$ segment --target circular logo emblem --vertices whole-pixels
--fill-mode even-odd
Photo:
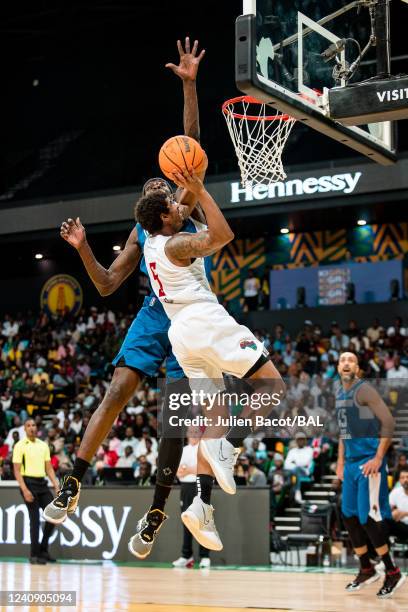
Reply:
[[[63,274],[53,276],[45,283],[41,291],[40,302],[41,306],[47,313],[52,315],[57,314],[61,314],[68,311],[71,314],[77,314],[81,308],[83,299],[82,288],[76,279],[69,275]]]

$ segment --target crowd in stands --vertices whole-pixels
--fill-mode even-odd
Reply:
[[[294,432],[284,428],[274,432],[262,430],[253,438],[248,438],[235,468],[237,483],[250,486],[270,485],[272,516],[289,500],[302,501],[301,483],[310,480],[318,481],[325,474],[334,473],[337,448],[336,442],[335,393],[337,360],[341,351],[350,350],[358,354],[364,376],[380,385],[387,403],[392,409],[403,399],[408,375],[408,330],[399,317],[393,323],[375,320],[363,330],[352,320],[344,330],[334,320],[329,330],[324,330],[319,324],[306,320],[296,335],[291,335],[279,324],[272,330],[256,330],[256,336],[265,343],[277,368],[289,383],[287,393],[277,412],[278,416],[319,416],[325,419],[326,427],[323,435],[313,427]],[[11,459],[13,446],[24,434],[23,423],[29,416],[35,419],[39,437],[49,444],[54,468],[59,478],[71,470],[83,435],[92,414],[100,402],[109,384],[113,369],[110,363],[116,352],[135,313],[115,313],[107,308],[92,308],[88,311],[82,310],[77,316],[65,315],[50,317],[45,312],[7,315],[0,320],[0,479],[13,479]],[[118,417],[111,432],[98,451],[87,477],[89,482],[103,484],[105,468],[131,468],[139,485],[153,484],[157,455],[157,381],[147,380]],[[389,453],[389,468],[396,482],[407,464],[408,442],[407,436]]]

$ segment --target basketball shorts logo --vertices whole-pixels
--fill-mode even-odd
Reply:
[[[257,350],[257,345],[254,340],[250,339],[245,339],[240,341],[240,348],[243,349],[249,348],[255,351]]]
[[[172,474],[172,470],[168,467],[167,467],[163,469],[163,472],[165,476],[168,476]]]

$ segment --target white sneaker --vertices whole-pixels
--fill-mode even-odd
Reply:
[[[217,439],[201,439],[200,444],[200,448],[204,457],[210,465],[220,487],[228,494],[236,494],[236,484],[234,478],[234,467],[241,449],[236,448],[224,438]]]
[[[213,516],[214,508],[210,505],[204,503],[200,497],[196,496],[191,504],[186,511],[181,514],[181,518],[183,523],[192,534],[199,544],[210,550],[221,551],[223,546],[216,528]]]
[[[296,490],[295,492],[294,499],[296,503],[301,504],[302,504],[303,500],[302,495],[300,490]]]
[[[178,568],[192,568],[194,565],[194,557],[187,558],[183,557],[181,557],[176,560],[172,562],[173,567]]]
[[[209,558],[207,557],[200,559],[199,568],[202,569],[209,569],[211,566],[211,562]]]

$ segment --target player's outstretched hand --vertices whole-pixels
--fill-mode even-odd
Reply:
[[[205,189],[202,181],[197,174],[190,173],[186,170],[182,174],[177,172],[173,173],[173,179],[177,186],[187,190],[188,192],[192,193],[198,197]]]
[[[364,464],[362,466],[362,472],[365,477],[376,474],[380,471],[382,463],[382,461],[376,457],[374,457],[374,458],[368,461]]]
[[[77,217],[76,220],[70,218],[62,223],[60,230],[60,234],[63,239],[67,241],[70,245],[77,249],[78,249],[85,243],[86,239],[86,234],[85,229],[81,222],[79,217]]]
[[[190,50],[190,38],[186,36],[184,49],[180,40],[177,41],[177,45],[180,61],[178,66],[172,63],[167,63],[165,67],[170,69],[184,81],[195,81],[196,79],[199,65],[205,53],[204,48],[197,57],[198,41],[195,39],[191,53]]]

